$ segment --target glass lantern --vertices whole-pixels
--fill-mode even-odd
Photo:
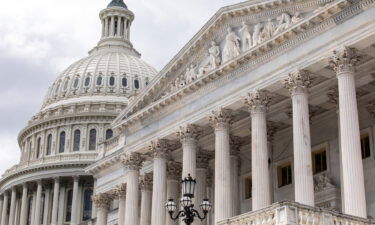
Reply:
[[[196,180],[191,177],[189,173],[187,178],[186,176],[183,181],[182,179],[182,190],[183,196],[187,196],[191,198],[195,197],[194,196],[196,181]]]
[[[200,205],[200,206],[202,210],[202,211],[206,213],[210,211],[212,207],[211,203],[207,200],[209,199],[204,199]]]
[[[180,202],[182,207],[190,207],[192,204],[192,200],[189,196],[186,196],[182,197]]]
[[[168,212],[172,213],[171,212],[173,213],[175,210],[176,212],[177,206],[173,199],[169,199],[165,206],[165,207],[168,211]]]

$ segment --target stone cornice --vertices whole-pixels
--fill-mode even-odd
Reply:
[[[343,10],[343,7],[347,6],[348,2],[344,0],[339,0],[319,10],[291,27],[254,48],[249,51],[243,53],[238,57],[223,64],[218,69],[206,74],[183,88],[164,97],[156,102],[150,103],[142,109],[137,109],[136,104],[148,94],[156,94],[152,88],[156,88],[160,89],[164,79],[171,75],[162,72],[146,90],[140,94],[138,98],[128,107],[126,111],[119,116],[113,124],[116,126],[127,126],[150,115],[151,114],[179,100],[183,97],[202,88],[204,86],[220,78],[222,75],[230,73],[237,70],[245,64],[246,64],[248,68],[241,68],[241,71],[256,67],[269,60],[281,52],[291,48],[300,41],[304,41],[334,26],[334,20],[331,16]]]

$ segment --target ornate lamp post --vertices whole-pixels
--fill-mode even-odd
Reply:
[[[194,205],[191,200],[194,198],[194,194],[196,182],[196,180],[192,178],[189,174],[182,182],[182,186],[183,196],[180,201],[181,205],[183,209],[176,214],[178,215],[172,216],[177,209],[177,205],[173,199],[169,199],[165,206],[169,213],[171,219],[175,221],[181,217],[186,225],[190,225],[194,222],[194,217],[198,217],[200,220],[204,220],[206,217],[208,212],[211,210],[212,206],[208,199],[204,199],[200,205],[203,212],[203,216],[200,215],[198,211],[194,209]]]

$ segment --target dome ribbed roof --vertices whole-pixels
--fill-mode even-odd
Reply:
[[[141,89],[147,85],[157,73],[155,69],[137,56],[130,55],[126,52],[118,51],[112,52],[105,52],[98,54],[93,54],[74,63],[65,70],[55,81],[49,89],[42,108],[45,109],[69,102],[79,103],[80,99],[86,99],[89,97],[98,102],[98,98],[103,102],[107,100],[112,101],[121,97],[127,98],[133,94],[135,90]]]
[[[112,0],[108,5],[107,7],[120,7],[128,9],[127,8],[127,7],[125,3],[124,4],[123,0]]]

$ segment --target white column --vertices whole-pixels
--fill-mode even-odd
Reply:
[[[11,196],[10,212],[9,215],[9,225],[14,225],[15,218],[15,214],[16,202],[17,192],[16,187],[12,187]]]
[[[123,38],[126,39],[127,39],[127,29],[128,31],[127,24],[127,20],[128,19],[124,18],[123,29]]]
[[[41,213],[42,195],[42,180],[38,180],[37,183],[36,203],[35,209],[34,220],[34,225],[40,225],[41,219]]]
[[[231,176],[231,182],[232,188],[231,186],[232,194],[233,214],[233,216],[239,215],[240,211],[240,199],[239,178],[239,165],[240,167],[239,161],[240,147],[241,143],[239,139],[239,137],[233,136],[232,135],[230,140],[231,140],[230,144],[231,148],[230,157],[231,170],[230,168]]]
[[[115,31],[115,22],[114,18],[116,17],[112,16],[111,16],[110,31],[110,36],[113,37],[115,33],[114,29]]]
[[[27,183],[24,183],[23,186],[22,198],[21,207],[20,220],[20,224],[27,224],[28,200],[28,187]]]
[[[79,218],[78,217],[77,214],[79,213],[78,204],[78,198],[79,180],[79,176],[73,176],[73,196],[72,206],[71,221],[71,225],[76,225],[80,222],[76,220]]]
[[[293,150],[294,158],[294,169],[295,201],[310,206],[314,206],[314,187],[312,167],[311,145],[310,136],[309,108],[308,101],[308,89],[311,85],[311,80],[308,71],[297,71],[288,75],[290,77],[284,81],[285,87],[290,90],[293,108],[293,138],[294,146]]]
[[[346,47],[334,52],[334,55],[331,59],[331,63],[337,75],[339,91],[339,105],[341,152],[342,174],[342,183],[344,195],[344,204],[343,213],[365,218],[367,217],[365,191],[363,166],[361,154],[360,135],[357,100],[356,97],[356,91],[354,75],[355,75],[355,66],[359,59],[359,58],[355,50]]]
[[[150,147],[154,154],[153,167],[153,183],[152,206],[152,216],[151,225],[165,225],[165,204],[167,200],[166,197],[166,183],[167,157],[169,151],[169,147],[166,140],[162,139],[163,140],[159,140],[152,142]]]
[[[119,200],[118,217],[118,225],[125,225],[125,221],[126,199],[126,191],[127,187],[126,183],[124,183],[119,185],[118,185],[116,189],[116,194]]]
[[[91,217],[92,219],[96,218],[96,208],[94,204],[92,206],[92,213]],[[95,192],[97,184],[97,180],[98,179],[94,178],[93,191],[94,195],[95,193]]]
[[[215,200],[214,204],[215,208],[215,223],[228,218],[232,217],[233,208],[232,201],[232,197],[230,179],[230,154],[229,133],[229,129],[231,120],[231,116],[228,111],[224,109],[220,109],[211,113],[213,114],[210,117],[210,122],[215,130]]]
[[[169,161],[167,164],[167,199],[174,199],[174,201],[178,204],[180,197],[180,192],[179,190],[182,171],[181,164],[177,162],[173,161]],[[170,219],[169,213],[165,209],[166,219],[166,225],[174,225],[175,223],[174,221]]]
[[[200,209],[200,204],[204,199],[208,198],[207,191],[207,173],[209,165],[209,161],[212,157],[211,153],[210,155],[206,150],[199,150],[197,155],[197,159],[196,180],[197,181],[196,186],[195,196],[194,199],[196,200],[195,207],[203,216],[203,212]],[[203,220],[204,221],[197,220],[196,224],[201,225],[206,225],[207,223],[207,219]]]
[[[194,180],[196,177],[196,161],[197,143],[197,139],[200,133],[195,125],[190,125],[190,124],[179,128],[181,129],[180,130],[177,134],[180,139],[182,145],[183,155],[182,177],[182,179],[186,177],[187,177],[189,173]]]
[[[111,195],[106,193],[99,193],[101,194],[96,194],[93,198],[93,204],[94,202],[96,209],[97,207],[97,216],[96,225],[107,225],[108,216],[108,212],[110,205],[112,201]]]
[[[37,190],[33,191],[32,198],[32,203],[31,216],[30,221],[31,219],[31,225],[35,225],[35,216],[36,200],[37,200],[36,195],[36,191]]]
[[[121,35],[121,16],[118,16],[117,19],[118,19],[117,22],[117,35],[116,36],[120,37]]]
[[[4,194],[2,198],[0,195],[0,225],[1,225],[2,212],[3,208],[4,198]]]
[[[2,210],[1,221],[1,225],[8,225],[8,214],[7,216],[8,206],[9,197],[8,193],[4,193],[4,197]]]
[[[43,221],[43,225],[48,225],[48,222],[50,218],[50,213],[49,215],[50,210],[49,206],[50,204],[50,202],[51,188],[49,183],[48,186],[47,186],[45,191],[44,208]]]
[[[58,176],[57,178],[54,178],[54,188],[53,197],[52,210],[51,221],[51,225],[57,225],[58,215],[58,204],[59,196],[60,184]]]
[[[126,179],[127,179],[126,205],[125,220],[125,224],[139,224],[139,171],[142,165],[143,160],[140,154],[136,153],[128,153],[123,161],[123,163],[127,171]]]
[[[141,197],[141,206],[140,221],[140,225],[151,225],[151,211],[152,191],[152,174],[145,174],[141,177],[140,181]]]
[[[251,148],[252,170],[252,209],[253,211],[261,209],[270,205],[271,203],[270,184],[269,167],[268,162],[269,158],[268,153],[267,136],[266,115],[267,107],[270,102],[270,99],[266,92],[262,91],[256,91],[249,94],[245,99],[245,104],[248,105],[251,116],[251,126],[252,144]]]

